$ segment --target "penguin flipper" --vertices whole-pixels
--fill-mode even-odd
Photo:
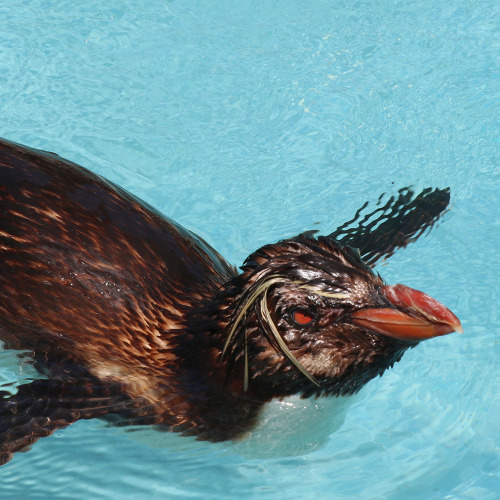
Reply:
[[[133,400],[123,392],[117,384],[111,385],[103,384],[97,380],[62,381],[57,379],[41,379],[19,386],[17,393],[13,395],[5,391],[0,392],[0,466],[11,460],[14,453],[29,447],[39,439],[50,435],[55,431],[63,428],[80,419],[100,418],[110,414],[125,414],[133,412],[141,403]]]
[[[327,237],[333,238],[343,245],[347,245],[358,249],[364,261],[372,267],[380,260],[391,256],[397,249],[406,247],[409,243],[417,240],[426,230],[430,230],[445,212],[450,200],[450,189],[426,188],[416,196],[410,187],[399,189],[398,196],[392,196],[385,202],[385,194],[380,196],[375,209],[364,215],[368,202],[363,205],[356,213],[354,218],[339,227]]]

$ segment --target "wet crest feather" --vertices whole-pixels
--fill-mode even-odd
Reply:
[[[238,337],[243,337],[244,355],[244,391],[248,390],[249,369],[248,364],[248,334],[246,324],[246,320],[249,310],[254,306],[262,328],[273,346],[277,346],[277,351],[281,352],[302,374],[314,384],[320,386],[317,381],[294,356],[286,344],[279,332],[271,316],[267,303],[267,294],[269,289],[277,284],[290,283],[307,287],[307,285],[298,281],[291,281],[284,276],[277,274],[267,276],[263,281],[258,281],[251,287],[246,292],[241,298],[236,309],[234,319],[230,324],[229,331],[222,352],[222,357],[224,357],[231,345],[238,343]]]

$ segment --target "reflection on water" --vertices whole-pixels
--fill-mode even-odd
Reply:
[[[264,408],[256,428],[236,442],[213,444],[208,445],[197,440],[193,437],[185,437],[174,433],[160,432],[150,428],[139,427],[120,429],[128,438],[156,449],[162,449],[174,453],[198,453],[202,450],[227,454],[234,454],[250,459],[287,457],[306,454],[325,446],[332,433],[340,429],[345,419],[347,409],[355,401],[356,397],[322,398],[301,399],[298,395],[279,401],[273,401]]]
[[[2,342],[0,340],[0,391],[7,391],[14,394],[18,385],[29,382],[35,379],[43,377],[35,370],[32,363],[32,359],[29,352],[10,350],[3,350]]]

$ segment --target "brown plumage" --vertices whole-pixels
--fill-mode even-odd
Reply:
[[[0,464],[9,460],[14,452],[81,418],[112,418],[115,424],[154,424],[166,430],[179,431],[213,441],[237,439],[252,428],[265,401],[289,395],[350,395],[401,358],[405,350],[426,338],[460,329],[460,323],[446,308],[424,294],[400,285],[390,288],[368,267],[418,236],[434,224],[449,202],[448,190],[425,190],[416,198],[408,188],[363,218],[358,211],[354,219],[325,238],[306,234],[259,249],[244,262],[241,275],[201,239],[110,182],[58,156],[0,140],[0,337],[6,348],[30,350],[34,365],[45,378],[20,386],[16,395],[5,394],[0,403]]]

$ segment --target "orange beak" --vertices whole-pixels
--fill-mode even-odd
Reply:
[[[450,333],[454,331],[462,333],[463,329],[459,319],[447,308],[435,299],[424,293],[401,284],[390,286],[385,286],[381,288],[382,293],[395,308],[369,308],[358,310],[351,314],[353,323],[384,335],[403,341],[420,341]]]

